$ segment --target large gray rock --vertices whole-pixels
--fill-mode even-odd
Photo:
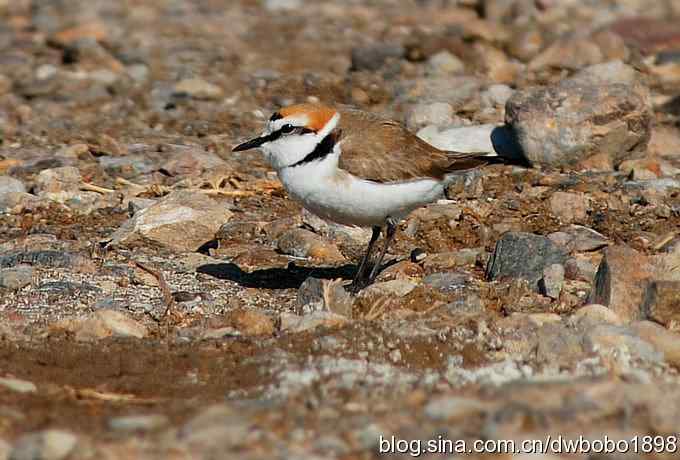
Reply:
[[[0,175],[0,193],[15,192],[26,192],[26,188],[22,181],[13,177],[4,175]]]
[[[218,202],[201,193],[180,191],[176,191],[168,195],[157,203],[139,211],[113,234],[110,244],[114,246],[131,247],[142,245],[160,246],[179,251],[194,251],[213,239],[216,233],[225,222],[229,220],[232,214],[223,203]]]
[[[552,264],[564,265],[566,258],[566,253],[549,239],[543,236],[520,232],[508,232],[501,237],[498,242],[487,266],[486,275],[489,280],[497,280],[511,278],[526,279],[532,288],[538,291],[539,287],[538,283],[544,275],[544,270]]]
[[[651,133],[652,114],[649,91],[646,87],[638,84],[629,85],[620,83],[604,84],[587,83],[578,79],[565,81],[555,86],[532,88],[516,92],[506,103],[506,123],[516,138],[526,159],[534,165],[557,167],[574,167],[595,154],[606,155],[614,166],[625,160],[644,155]]]

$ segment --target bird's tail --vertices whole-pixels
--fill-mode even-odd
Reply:
[[[489,165],[498,164],[504,164],[528,167],[527,163],[520,159],[510,158],[498,155],[496,152],[476,152],[468,153],[449,151],[446,154],[450,162],[446,170],[446,174],[465,171]]]

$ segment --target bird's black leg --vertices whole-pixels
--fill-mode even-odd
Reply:
[[[387,252],[388,248],[394,237],[396,233],[398,222],[397,220],[389,216],[386,221],[386,231],[385,242],[382,250],[375,264],[372,269],[368,280],[368,284],[370,284],[374,281],[378,274],[383,259]]]
[[[368,279],[364,276],[369,266],[370,257],[374,246],[381,232],[381,227],[375,225],[372,229],[372,235],[365,253],[352,283],[348,287],[349,292],[357,292],[368,284]]]

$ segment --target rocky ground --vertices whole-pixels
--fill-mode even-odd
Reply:
[[[126,458],[363,459],[381,457],[381,439],[518,440],[562,436],[629,440],[638,435],[673,437],[680,428],[680,21],[679,0],[430,0],[383,1],[241,0],[118,0],[0,0],[0,460]],[[259,131],[271,111],[284,104],[308,101],[347,104],[389,115],[442,149],[495,151],[528,159],[531,168],[496,166],[460,175],[443,200],[413,213],[402,224],[378,282],[354,297],[344,291],[371,232],[325,223],[288,200],[275,176],[256,152],[231,153],[232,146]],[[662,443],[655,452],[569,456],[596,459],[677,458],[677,451]],[[458,458],[452,454],[425,454],[421,458]]]

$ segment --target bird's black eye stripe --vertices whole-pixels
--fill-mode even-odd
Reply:
[[[305,127],[298,127],[288,124],[284,124],[286,125],[281,126],[278,130],[272,133],[278,137],[284,134],[289,134],[293,133],[298,134],[303,134],[316,133],[316,131],[312,129]]]
[[[284,117],[278,112],[276,112],[272,114],[270,118],[270,121],[275,121]]]
[[[289,124],[285,124],[277,130],[270,133],[267,137],[267,141],[273,141],[281,137],[282,135],[294,133],[299,134],[303,134],[316,133],[316,131],[312,129],[305,127],[296,127]]]

